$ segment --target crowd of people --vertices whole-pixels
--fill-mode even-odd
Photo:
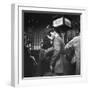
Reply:
[[[28,50],[25,46],[24,49],[24,60],[25,58],[24,67],[25,67],[24,70],[24,76],[45,76],[62,75],[80,75],[80,36],[79,34],[74,37],[69,41],[66,43],[64,42],[63,35],[62,33],[58,33],[55,29],[50,29],[44,37],[42,41],[40,42],[41,46],[39,47],[41,47],[39,51],[38,52],[39,56],[38,54],[38,62],[36,61],[34,56],[30,55],[30,53],[28,53]],[[29,60],[29,64],[28,62]]]
[[[62,34],[59,33],[53,29],[51,29],[44,38],[42,42],[41,43],[41,48],[39,56],[39,62],[38,66],[39,64],[38,68],[39,67],[38,71],[41,76],[48,75],[46,76],[51,75],[79,75],[80,73],[80,36],[78,35],[76,36],[71,40],[67,43],[65,44],[63,39]]]

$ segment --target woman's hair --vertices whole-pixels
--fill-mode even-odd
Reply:
[[[54,28],[49,28],[51,29],[48,29],[46,34],[50,36],[52,35],[50,33],[55,31]]]
[[[45,49],[47,49],[51,47],[53,45],[49,42],[51,41],[46,35],[43,39],[43,43],[41,44],[43,44],[42,48]]]

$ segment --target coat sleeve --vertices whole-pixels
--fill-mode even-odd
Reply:
[[[46,55],[48,53],[49,53],[55,49],[52,47],[51,47],[45,50]]]

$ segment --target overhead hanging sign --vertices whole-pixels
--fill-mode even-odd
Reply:
[[[69,19],[65,18],[64,21],[65,19],[65,25],[68,25],[66,26],[71,27],[71,21]]]
[[[59,18],[53,21],[53,26],[56,27],[60,26],[65,25],[69,27],[71,27],[71,21],[68,19],[64,17],[60,17],[62,18]]]
[[[61,18],[59,18],[53,21],[53,26],[56,27],[63,25],[63,17]]]

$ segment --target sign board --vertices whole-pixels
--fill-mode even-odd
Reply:
[[[59,18],[53,21],[53,26],[56,27],[63,25],[63,17],[62,17],[60,18]]]
[[[64,21],[65,19],[65,25],[68,25],[66,26],[71,27],[71,21],[69,19],[65,18]]]
[[[59,18],[53,21],[53,26],[56,27],[60,26],[65,25],[69,27],[71,27],[71,21],[69,19],[62,17],[60,18]]]

